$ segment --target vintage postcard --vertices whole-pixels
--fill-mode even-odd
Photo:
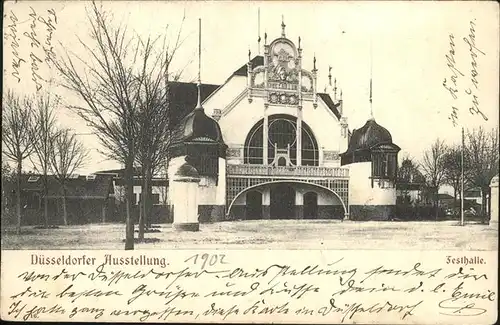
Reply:
[[[3,32],[1,259],[1,319],[19,321],[353,324],[494,324],[498,317],[499,56],[499,6],[493,2],[262,1],[4,1]]]

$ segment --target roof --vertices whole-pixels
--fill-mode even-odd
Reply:
[[[180,121],[173,132],[172,137],[172,143],[175,144],[194,141],[209,142],[219,143],[223,144],[224,143],[220,127],[217,121],[206,115],[203,109],[195,109]]]
[[[388,130],[376,123],[376,121],[372,118],[367,121],[364,126],[359,129],[354,129],[349,139],[348,147],[346,151],[340,154],[341,158],[341,166],[353,163],[372,161],[372,152],[388,152],[397,153],[402,149],[392,142],[392,137]]]
[[[104,199],[114,192],[112,182],[114,176],[108,175],[95,175],[95,178],[91,179],[87,179],[87,176],[79,176],[76,178],[71,178],[66,181],[66,198],[100,198]],[[43,176],[30,174],[23,174],[21,178],[21,188],[25,191],[30,191],[41,192],[43,188],[42,177]],[[60,184],[54,175],[47,175],[48,197],[62,197],[61,186]]]
[[[177,82],[170,82],[169,86],[171,105],[171,123],[176,126],[181,120],[194,110],[197,104],[198,89],[196,83]],[[201,84],[201,100],[202,102],[216,90],[220,85],[208,84]]]
[[[124,168],[122,169],[115,169],[99,171],[98,171],[93,174],[100,175],[109,175],[117,177],[123,177],[124,173],[125,173],[125,169]],[[142,170],[141,167],[134,167],[134,176],[140,176],[142,175],[141,170]]]
[[[253,68],[254,68],[258,66],[263,66],[264,64],[264,58],[265,57],[257,55],[259,56],[256,56],[250,61]],[[233,75],[242,76],[247,76],[248,74],[248,64],[246,63],[233,73]]]
[[[464,190],[464,198],[465,196],[472,197],[481,197],[481,189],[477,188],[473,188],[475,189]]]
[[[453,199],[454,201],[454,197],[446,193],[439,193],[438,195],[438,199],[441,200],[446,200]]]
[[[123,180],[125,173],[125,169],[113,169],[111,170],[106,170],[94,172],[95,175],[107,175],[112,176],[115,180],[117,185],[125,184]],[[166,177],[158,176],[153,176],[151,180],[152,185],[163,185],[168,182]],[[141,167],[134,167],[134,184],[141,184],[142,175],[141,171]]]
[[[150,185],[154,187],[167,186],[169,181],[168,181],[167,177],[157,177],[151,179]],[[118,178],[116,179],[115,180],[115,185],[118,186],[126,186],[126,180],[123,178]],[[143,184],[143,180],[139,178],[134,178],[133,181],[133,185],[136,186],[142,186]]]
[[[366,150],[370,150],[376,147],[384,144],[394,146],[396,150],[400,147],[395,146],[392,141],[392,137],[389,131],[383,127],[378,124],[374,119],[369,119],[364,126],[358,129],[354,129],[352,133],[346,153],[351,152]]]
[[[318,94],[320,97],[325,103],[330,110],[334,113],[338,120],[339,119],[340,121],[341,115],[338,109],[340,105],[340,101],[336,104],[334,103],[329,94],[323,93],[318,93]]]

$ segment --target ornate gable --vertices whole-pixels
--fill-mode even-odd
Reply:
[[[282,22],[282,35],[267,45],[267,33],[264,37],[264,56],[262,65],[252,66],[256,60],[251,60],[249,52],[249,61],[247,65],[248,87],[248,99],[251,103],[253,97],[264,97],[267,105],[275,105],[298,106],[300,109],[304,100],[313,101],[315,106],[317,105],[316,76],[315,57],[314,60],[314,68],[311,72],[302,68],[302,50],[300,46],[301,41],[299,36],[298,43],[298,47],[289,39],[285,35],[285,26]]]

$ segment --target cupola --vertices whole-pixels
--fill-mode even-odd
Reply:
[[[176,142],[203,141],[215,142],[222,144],[224,143],[220,127],[217,121],[206,115],[203,109],[195,109],[180,122],[178,133],[179,132]]]
[[[219,158],[225,158],[227,146],[224,143],[221,130],[217,121],[206,115],[201,102],[201,36],[199,42],[199,62],[197,91],[197,104],[193,111],[183,118],[174,130],[172,134],[171,141],[170,154],[171,158],[182,156],[190,157],[186,161],[197,170],[200,176],[210,176],[217,177],[219,170]],[[200,36],[201,34],[201,19],[200,21]]]

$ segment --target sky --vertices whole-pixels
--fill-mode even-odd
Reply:
[[[322,91],[328,80],[328,67],[332,65],[332,73],[343,93],[344,107],[351,130],[362,126],[370,116],[369,93],[370,75],[373,81],[373,113],[376,121],[391,132],[394,142],[402,148],[400,158],[410,156],[420,161],[423,153],[438,137],[450,144],[460,143],[461,127],[470,130],[479,126],[490,128],[498,126],[499,19],[498,6],[493,2],[325,2],[319,1],[269,2],[215,1],[211,2],[151,1],[105,1],[103,9],[111,11],[115,22],[127,24],[131,33],[159,36],[165,33],[172,39],[181,31],[182,44],[173,62],[173,69],[183,69],[183,80],[195,80],[197,72],[198,18],[202,18],[202,83],[222,84],[235,70],[247,62],[249,49],[254,57],[259,53],[258,36],[267,33],[269,42],[280,36],[282,17],[286,25],[286,36],[296,43],[300,35],[303,52],[303,67],[310,70],[316,55],[318,72],[318,88]],[[4,91],[8,88],[27,95],[36,93],[36,88],[61,96],[63,104],[56,111],[59,126],[73,128],[90,152],[90,158],[79,173],[83,174],[121,166],[99,154],[97,139],[83,121],[66,108],[64,104],[78,103],[79,99],[59,86],[57,76],[44,61],[43,47],[53,46],[57,54],[63,47],[78,54],[83,52],[78,40],[90,42],[84,1],[57,2],[45,1],[4,2]],[[454,111],[456,115],[455,126],[449,118]],[[41,45],[33,44],[35,38]],[[260,29],[258,16],[260,7]]]

